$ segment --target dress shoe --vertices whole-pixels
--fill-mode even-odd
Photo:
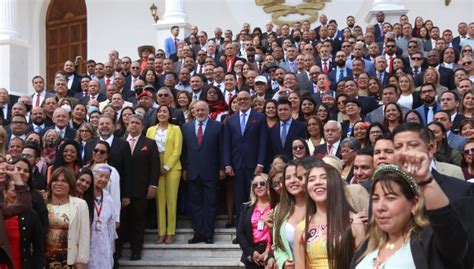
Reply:
[[[133,253],[131,256],[130,260],[132,261],[141,260],[141,254],[137,253]]]
[[[194,244],[201,243],[206,241],[207,240],[199,236],[195,235],[194,236],[193,238],[188,240],[189,245],[190,244]]]
[[[209,238],[205,240],[205,244],[214,244],[214,240],[211,238]]]
[[[234,238],[232,242],[232,244],[239,244],[238,240],[236,239],[238,238]]]

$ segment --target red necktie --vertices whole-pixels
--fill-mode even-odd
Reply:
[[[327,148],[328,153],[326,154],[331,155],[332,153],[332,149],[333,145],[332,144],[328,144],[328,150]]]
[[[328,73],[328,68],[326,60],[324,63],[323,69],[324,73]]]
[[[203,136],[202,122],[199,122],[198,133],[197,131],[198,144],[201,145]]]
[[[202,70],[203,66],[201,65],[200,64],[198,74],[201,75],[202,75]]]
[[[41,94],[37,93],[36,98],[35,107],[39,107],[40,105],[40,95]]]
[[[232,98],[232,93],[230,93],[232,92],[228,93],[227,102],[228,105],[229,103],[229,106]]]
[[[106,80],[105,87],[107,88],[109,85],[111,80],[108,78]]]

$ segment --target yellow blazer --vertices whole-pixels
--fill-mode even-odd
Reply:
[[[180,161],[180,156],[182,151],[182,147],[183,139],[180,127],[176,125],[169,124],[167,130],[165,141],[165,149],[164,153],[160,153],[160,161],[162,166],[166,166],[170,168],[170,170],[181,170],[182,168]],[[149,139],[155,140],[155,137],[157,129],[157,125],[149,127],[146,133],[146,137],[151,138]]]

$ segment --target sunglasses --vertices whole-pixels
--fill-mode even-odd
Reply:
[[[394,48],[396,46],[394,45],[386,45],[387,48]]]
[[[467,155],[472,154],[474,154],[474,148],[470,148],[463,151],[463,153]]]
[[[96,149],[94,149],[94,153],[98,154],[97,153],[101,154],[105,154],[108,152],[106,150]]]
[[[137,70],[141,68],[139,67],[131,67],[131,69]]]
[[[305,148],[304,145],[300,145],[298,146],[293,146],[292,149],[295,150],[303,150]]]
[[[410,59],[415,60],[421,60],[423,58],[413,57]]]
[[[167,97],[170,95],[168,94],[164,93],[166,94],[158,94],[158,97]]]
[[[259,181],[261,182],[256,182],[252,183],[252,186],[254,189],[258,187],[264,187],[266,186],[266,182],[264,181]]]
[[[466,66],[473,64],[472,63],[471,61],[470,61],[468,62],[466,62],[461,65]]]

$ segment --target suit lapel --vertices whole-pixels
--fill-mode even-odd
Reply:
[[[141,149],[143,142],[143,135],[140,135],[139,139],[136,142],[134,149],[132,153],[132,157],[133,156]]]
[[[254,114],[253,110],[251,110],[248,116],[248,117],[245,127],[244,133],[244,137],[246,136],[251,126],[251,122],[253,119]]]

